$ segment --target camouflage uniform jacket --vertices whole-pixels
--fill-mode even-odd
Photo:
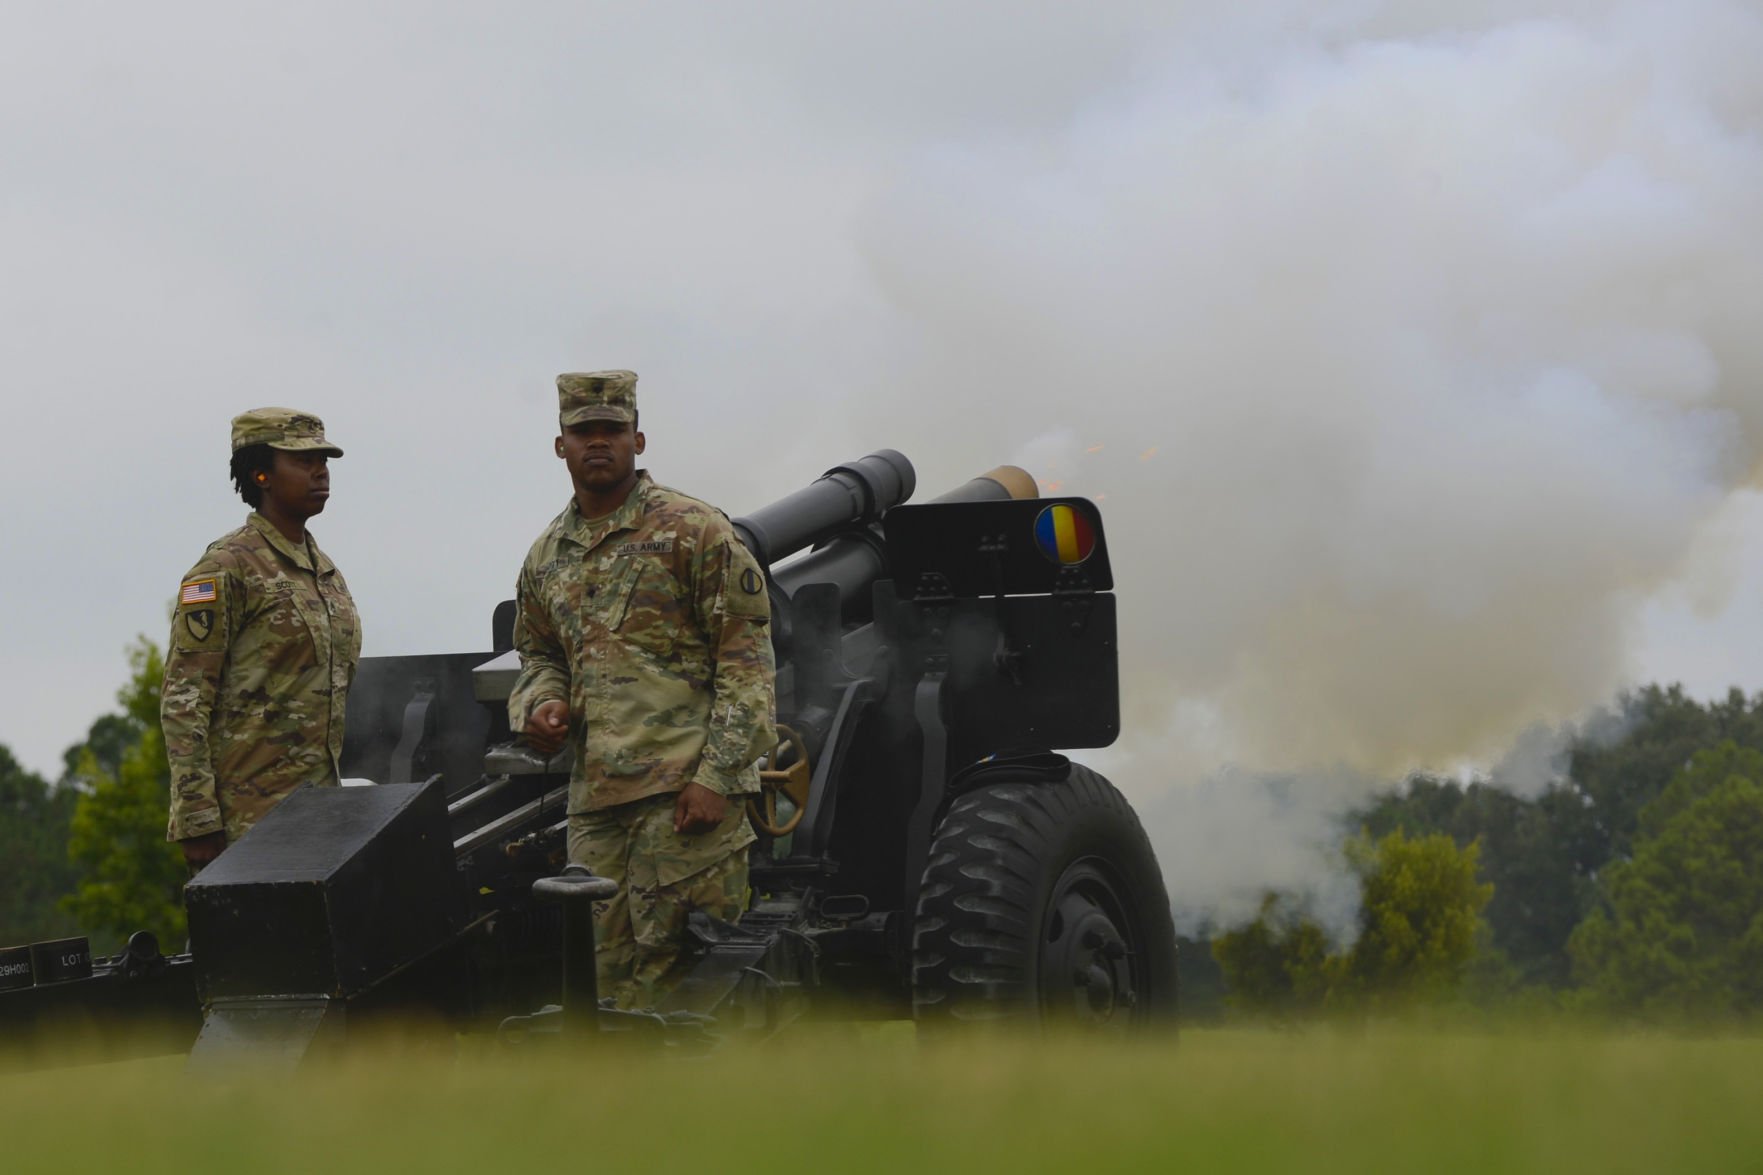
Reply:
[[[774,662],[764,575],[724,515],[709,505],[651,481],[644,471],[623,507],[602,519],[583,519],[573,499],[532,546],[518,578],[515,644],[523,664],[509,702],[510,721],[517,732],[540,701],[567,700],[574,760],[568,812],[578,814],[680,789],[694,781],[724,796],[758,791],[757,760],[775,745]]]
[[[297,547],[254,511],[243,526],[212,544],[183,580],[166,656],[161,715],[172,779],[168,840],[186,839],[225,829],[229,843],[301,783],[338,784],[346,697],[360,656],[360,622],[343,577],[311,539]]]

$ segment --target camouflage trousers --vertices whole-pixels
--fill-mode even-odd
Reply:
[[[257,783],[217,783],[216,791],[227,847],[233,845],[258,822],[296,790],[308,782],[320,787],[334,787],[339,785],[334,775],[313,780],[293,780],[268,789]]]
[[[305,785],[305,781],[301,781],[268,794],[259,789],[232,787],[223,783],[216,788],[226,849],[232,847],[258,822],[299,787]],[[340,786],[334,778],[312,781],[313,786],[324,787]],[[201,870],[191,865],[187,870],[187,880],[194,879]]]
[[[620,1008],[654,1007],[684,976],[682,956],[688,914],[695,910],[732,922],[746,905],[748,865],[746,847],[756,839],[748,823],[744,796],[729,797],[729,813],[715,830],[690,836],[675,834],[672,823],[677,794],[666,794],[568,817],[568,855],[570,863],[582,864],[620,884],[620,893],[608,902],[596,903],[597,980],[601,997],[612,996]]]

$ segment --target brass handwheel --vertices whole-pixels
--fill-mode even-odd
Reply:
[[[768,766],[760,770],[761,790],[748,801],[750,819],[758,831],[774,838],[788,835],[796,828],[805,813],[810,784],[810,765],[806,747],[801,735],[789,727],[779,724],[779,742],[767,758]],[[794,811],[785,823],[779,824],[778,796],[781,791],[794,805]]]

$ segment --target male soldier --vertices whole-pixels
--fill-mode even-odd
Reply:
[[[178,842],[191,869],[202,868],[298,786],[338,784],[346,697],[360,655],[361,639],[358,616],[343,578],[306,531],[306,521],[324,509],[330,493],[328,459],[343,453],[326,439],[319,417],[285,408],[263,408],[241,414],[232,421],[231,480],[252,511],[244,525],[213,543],[182,581],[165,661],[161,716],[172,781],[167,839]]]
[[[634,465],[647,440],[637,426],[634,372],[615,370],[559,376],[560,432],[553,447],[572,475],[574,497],[534,543],[518,576],[515,644],[523,664],[508,705],[512,727],[547,755],[567,743],[575,751],[569,798],[568,857],[621,884],[618,896],[596,908],[599,990],[625,1007],[651,1006],[679,980],[686,916],[693,909],[730,921],[744,908],[748,846],[755,838],[745,815],[744,796],[758,790],[757,760],[775,745],[773,660],[764,574],[720,510],[654,482]]]

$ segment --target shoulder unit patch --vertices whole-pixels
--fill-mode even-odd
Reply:
[[[184,613],[185,624],[191,637],[198,643],[207,641],[213,632],[215,614],[212,608],[199,608]]]

